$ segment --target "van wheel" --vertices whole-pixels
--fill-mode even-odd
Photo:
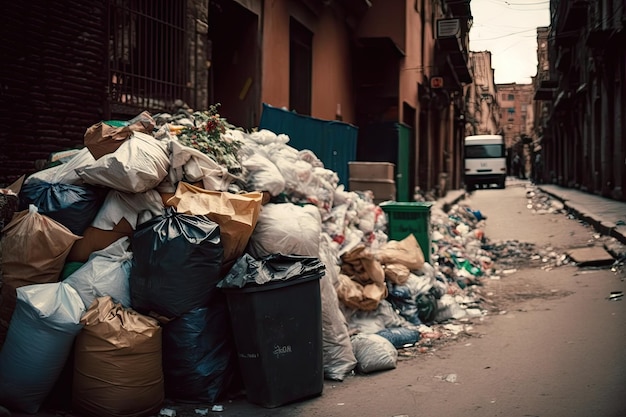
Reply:
[[[505,179],[501,179],[498,184],[498,187],[501,189],[505,189],[505,184],[506,180]]]

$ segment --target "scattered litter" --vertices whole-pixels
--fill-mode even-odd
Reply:
[[[455,335],[460,333],[465,330],[463,325],[447,324],[443,326],[443,327],[451,332]]]
[[[176,417],[177,413],[176,414],[176,410],[169,408],[162,408],[159,413],[160,416],[169,417]]]
[[[444,379],[446,382],[455,383],[457,382],[457,374],[447,374]]]
[[[622,299],[624,294],[623,293],[622,291],[612,291],[607,299],[615,301],[620,300]]]

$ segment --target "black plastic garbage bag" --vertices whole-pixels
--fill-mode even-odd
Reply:
[[[388,293],[387,300],[398,311],[399,315],[414,325],[418,325],[422,323],[416,299],[412,295],[409,288],[407,286],[394,284],[387,282]]]
[[[420,294],[416,297],[416,301],[419,317],[422,322],[427,324],[433,322],[437,313],[437,303],[435,295],[430,291],[427,293]]]
[[[39,213],[48,216],[66,227],[74,234],[82,236],[86,228],[90,225],[100,209],[109,189],[87,185],[80,185],[60,183],[52,183],[34,180],[23,185],[19,194],[19,211],[26,210],[31,204],[36,206]]]
[[[267,282],[283,280],[281,281],[297,278],[304,278],[323,275],[326,266],[321,262],[319,258],[295,255],[272,254],[257,259],[246,253],[239,258],[225,277],[217,284],[218,288],[240,288],[251,285],[261,285]]]
[[[168,318],[177,317],[196,308],[206,307],[220,277],[220,271],[223,258],[223,248],[220,237],[220,230],[218,224],[203,216],[190,215],[177,212],[170,206],[164,213],[139,226],[133,235],[131,241],[134,256],[130,274],[131,303],[134,309],[144,314],[153,312]]]
[[[237,380],[239,371],[236,353],[225,295],[221,291],[213,293],[208,307],[193,309],[163,326],[163,365],[166,396],[173,400],[183,402],[212,403],[220,400],[229,390]]]

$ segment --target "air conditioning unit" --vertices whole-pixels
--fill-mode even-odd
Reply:
[[[460,35],[460,19],[456,18],[450,19],[441,19],[437,20],[436,31],[436,38],[438,39],[442,38],[457,37]]]

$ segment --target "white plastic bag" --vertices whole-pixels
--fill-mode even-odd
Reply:
[[[76,172],[75,170],[89,165],[95,162],[95,159],[88,148],[83,148],[68,161],[59,165],[36,172],[26,178],[25,184],[34,180],[38,180],[49,183],[58,183],[80,185],[84,183],[84,182]]]
[[[322,312],[323,350],[323,359],[324,375],[326,379],[341,381],[355,368],[357,361],[353,351],[348,331],[348,327],[345,317],[339,307],[339,303],[334,284],[337,280],[339,272],[338,265],[338,255],[331,248],[327,234],[320,244],[320,260],[325,264],[325,274],[320,281]]]
[[[249,189],[261,191],[267,191],[273,196],[277,196],[285,190],[285,179],[276,165],[271,160],[258,153],[242,161],[242,166],[248,170],[246,181]]]
[[[131,304],[129,281],[133,253],[129,251],[130,242],[128,237],[123,237],[102,250],[94,252],[90,255],[88,261],[63,281],[71,286],[78,292],[87,310],[97,297],[110,296],[116,302],[121,304],[125,307],[130,308]]]
[[[318,210],[315,206],[309,205],[300,206],[292,203],[282,203],[278,204],[270,203],[261,207],[257,223],[249,242],[249,253],[256,258],[260,258],[272,254],[280,253],[286,255],[318,256],[319,251],[321,228],[321,218]]]
[[[103,230],[112,230],[122,219],[126,219],[132,228],[136,229],[137,225],[142,223],[152,218],[162,214],[164,209],[162,198],[156,190],[151,190],[141,193],[127,193],[114,190],[110,190],[103,204],[90,226]]]
[[[219,164],[208,156],[200,151],[182,144],[177,140],[170,141],[170,169],[168,179],[170,183],[175,185],[181,181],[192,182],[202,181],[204,189],[215,191],[226,191],[235,178],[225,167]]]
[[[120,191],[132,193],[141,193],[154,188],[167,176],[170,163],[166,143],[158,140],[151,136],[140,132],[133,132],[132,136],[121,144],[115,152],[104,155],[92,164],[75,170],[79,176],[87,183],[111,188]]]
[[[362,333],[352,336],[351,340],[355,356],[357,360],[357,371],[364,373],[369,373],[386,370],[395,369],[397,365],[398,354],[397,350],[390,341],[380,335],[374,334]]]

